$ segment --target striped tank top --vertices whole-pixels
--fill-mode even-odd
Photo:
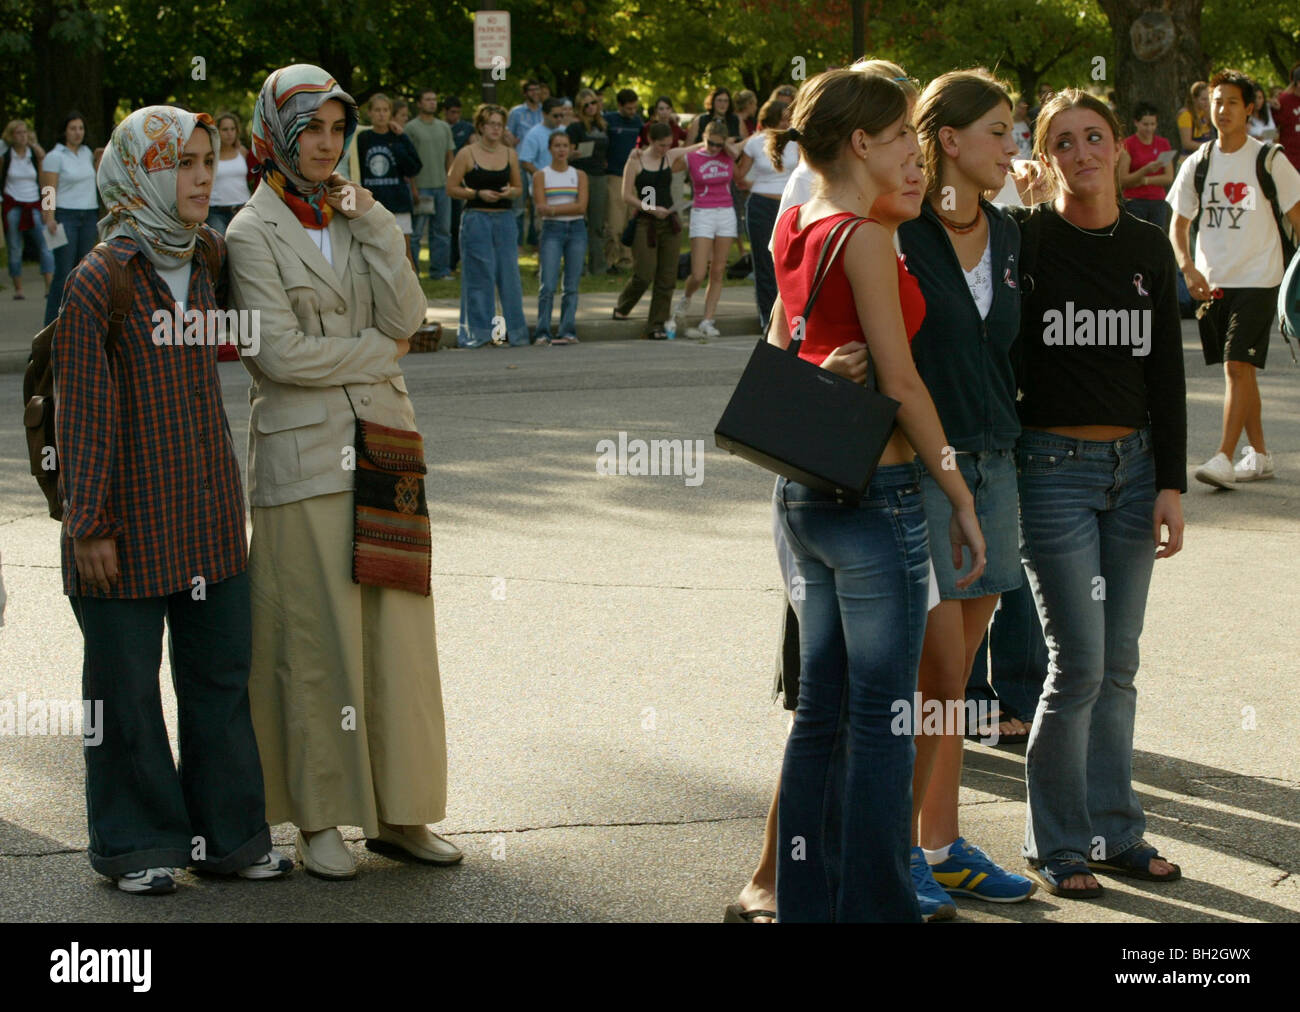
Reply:
[[[548,206],[565,205],[578,201],[578,170],[570,166],[564,172],[559,172],[548,166],[542,170],[544,178],[544,191]],[[546,219],[556,221],[569,221],[582,219],[582,214],[556,216]]]

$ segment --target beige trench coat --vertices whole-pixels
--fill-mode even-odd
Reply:
[[[393,341],[412,335],[424,319],[426,300],[406,257],[406,242],[390,212],[378,203],[357,219],[336,214],[329,225],[332,265],[275,192],[262,183],[226,232],[234,307],[260,312],[260,348],[255,356],[240,356],[250,374],[249,493],[253,508],[249,566],[253,605],[253,651],[249,690],[266,787],[268,822],[292,822],[305,830],[360,825],[368,837],[377,835],[379,820],[399,826],[439,822],[446,813],[446,746],[431,597],[355,584],[351,581],[352,472],[344,463],[354,441],[354,415],[342,388],[345,383],[359,417],[396,428],[417,428]]]

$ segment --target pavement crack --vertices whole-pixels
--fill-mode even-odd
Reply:
[[[82,854],[87,853],[87,848],[68,848],[66,849],[58,849],[35,852],[0,852],[0,858],[15,858],[42,857],[63,855]]]

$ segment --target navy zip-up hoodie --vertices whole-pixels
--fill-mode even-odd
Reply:
[[[907,268],[918,280],[926,302],[926,316],[911,345],[916,366],[933,399],[949,444],[958,451],[979,452],[1013,448],[1021,429],[1016,409],[1017,385],[1010,351],[1019,333],[1021,301],[1019,282],[1020,231],[1016,223],[1003,211],[982,199],[980,203],[989,220],[994,299],[987,316],[981,320],[959,261],[943,225],[927,201],[919,218],[901,224],[897,232]]]

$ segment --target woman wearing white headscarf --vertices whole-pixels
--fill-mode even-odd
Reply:
[[[308,871],[325,878],[350,878],[357,869],[338,827],[360,826],[372,849],[395,848],[428,864],[454,864],[462,853],[426,826],[444,819],[446,794],[445,732],[430,590],[430,540],[424,495],[422,446],[399,363],[427,307],[393,214],[337,172],[357,123],[355,101],[317,66],[295,65],[272,72],[259,93],[252,124],[253,153],[263,168],[260,186],[227,230],[234,304],[260,314],[261,352],[240,359],[252,375],[248,486],[253,513],[249,568],[253,603],[253,653],[250,693],[266,782],[268,819],[298,825],[297,849]],[[385,461],[398,458],[401,476],[385,469]],[[388,459],[372,440],[393,451]]]
[[[98,223],[101,241],[71,273],[50,350],[56,386],[63,581],[86,643],[83,668],[90,862],[132,894],[173,892],[177,866],[260,879],[284,875],[293,865],[270,848],[260,765],[249,709],[250,615],[242,486],[222,401],[216,347],[175,334],[173,320],[217,310],[215,264],[225,256],[221,237],[202,224],[207,214],[217,136],[210,118],[164,105],[135,111],[117,127],[98,167],[98,189],[109,214]],[[180,769],[173,764],[158,685],[165,618],[179,715]],[[128,309],[116,329],[109,322],[120,293],[129,295]],[[200,241],[218,256],[195,255]]]

